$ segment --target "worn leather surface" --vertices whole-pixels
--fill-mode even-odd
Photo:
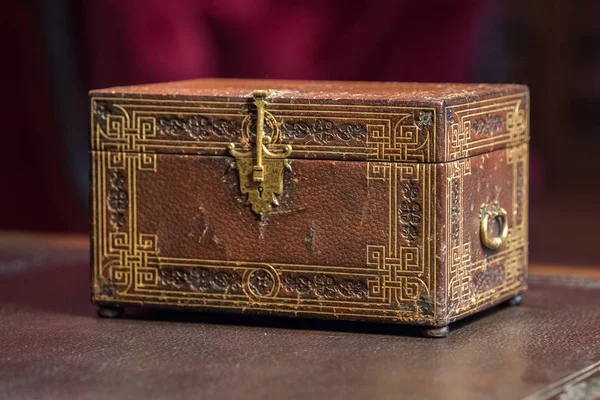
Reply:
[[[373,320],[439,327],[510,298],[526,289],[527,237],[527,187],[528,93],[526,87],[516,85],[485,85],[201,80],[188,82],[95,91],[91,93],[93,299],[100,304],[171,307],[352,320]],[[259,158],[254,152],[257,109],[248,90],[269,83],[264,114],[264,131],[271,152],[286,150],[292,171],[274,174],[275,180],[283,174],[283,181],[250,186],[230,166],[252,165]],[[479,238],[481,216],[495,207],[506,209],[510,233],[500,249],[484,249]],[[267,187],[276,188],[277,205],[272,191],[264,192],[273,206],[259,221],[245,200],[259,197]],[[283,171],[265,164],[265,171]],[[489,230],[499,233],[494,219]]]
[[[238,174],[230,169],[231,157],[197,157],[164,155],[157,155],[156,172],[137,174],[138,225],[140,232],[153,232],[160,238],[160,255],[176,257],[218,260],[241,260],[258,262],[361,267],[365,264],[364,250],[368,244],[386,241],[387,211],[382,203],[389,189],[384,183],[367,181],[367,163],[317,160],[291,160],[292,172],[284,175],[284,191],[278,198],[279,204],[260,221],[246,203],[246,196],[240,193]]]
[[[447,399],[519,399],[538,392],[533,398],[548,398],[541,389],[600,360],[600,281],[592,278],[563,278],[554,275],[532,276],[531,286],[520,307],[498,307],[453,326],[448,338],[438,340],[412,337],[409,331],[394,325],[350,323],[253,317],[245,316],[156,312],[129,312],[124,320],[97,319],[88,294],[89,255],[86,238],[28,237],[2,234],[0,238],[0,397],[29,399],[172,398],[299,398],[362,399],[366,398]],[[565,382],[550,394],[558,395],[564,391]]]
[[[227,311],[269,313],[330,318],[385,320],[438,327],[513,296],[525,290],[527,254],[526,226],[527,216],[527,144],[449,163],[372,163],[328,160],[291,160],[292,172],[286,172],[279,205],[259,221],[240,192],[237,172],[229,170],[230,158],[156,154],[152,168],[136,171],[134,175],[109,166],[112,158],[124,157],[122,153],[94,152],[92,163],[106,169],[95,184],[99,193],[93,204],[107,214],[95,215],[94,244],[94,298],[97,302],[198,308],[215,307]],[[484,249],[480,239],[481,206],[490,207],[496,202],[508,213],[509,237],[498,250]],[[255,271],[262,271],[262,286],[251,278]],[[140,237],[132,243],[134,232]],[[129,204],[119,204],[121,197]]]
[[[253,90],[270,89],[275,90],[274,97],[284,99],[335,101],[353,100],[358,105],[374,100],[390,103],[397,101],[424,103],[434,101],[439,102],[443,101],[449,104],[458,104],[490,97],[522,92],[526,88],[522,85],[496,84],[427,83],[326,81],[263,80],[245,79],[199,79],[185,81],[118,87],[90,91],[91,94],[124,95],[132,95],[138,97],[148,97],[159,96],[200,98],[221,97],[233,100],[245,100],[252,97]]]

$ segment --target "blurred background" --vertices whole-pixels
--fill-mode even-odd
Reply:
[[[456,82],[525,83],[531,89],[531,154],[530,249],[532,262],[600,265],[596,240],[600,219],[600,164],[598,127],[600,94],[600,0],[419,0],[195,0],[5,0],[0,19],[2,95],[0,101],[3,141],[0,147],[0,230],[86,232],[88,228],[88,133],[87,90],[105,87],[205,77]]]

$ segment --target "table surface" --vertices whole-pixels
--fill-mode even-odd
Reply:
[[[600,398],[600,269],[532,266],[529,288],[520,307],[500,306],[453,325],[447,339],[430,339],[410,336],[410,331],[394,325],[367,324],[141,310],[129,311],[124,319],[113,320],[97,318],[89,299],[89,253],[87,237],[0,233],[0,398],[40,399],[171,398],[292,398],[365,399],[394,398],[495,399]]]

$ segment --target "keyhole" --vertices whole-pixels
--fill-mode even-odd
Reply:
[[[262,198],[263,189],[262,186],[260,186],[258,187],[259,197]]]

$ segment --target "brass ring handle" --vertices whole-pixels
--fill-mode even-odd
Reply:
[[[481,210],[481,215],[480,232],[481,240],[484,246],[490,249],[495,249],[499,248],[507,237],[508,233],[508,223],[506,211],[495,202],[491,206],[489,209],[486,205],[482,205]],[[500,226],[500,235],[495,237],[490,237],[488,230],[488,225],[490,220],[494,220],[498,222]]]

